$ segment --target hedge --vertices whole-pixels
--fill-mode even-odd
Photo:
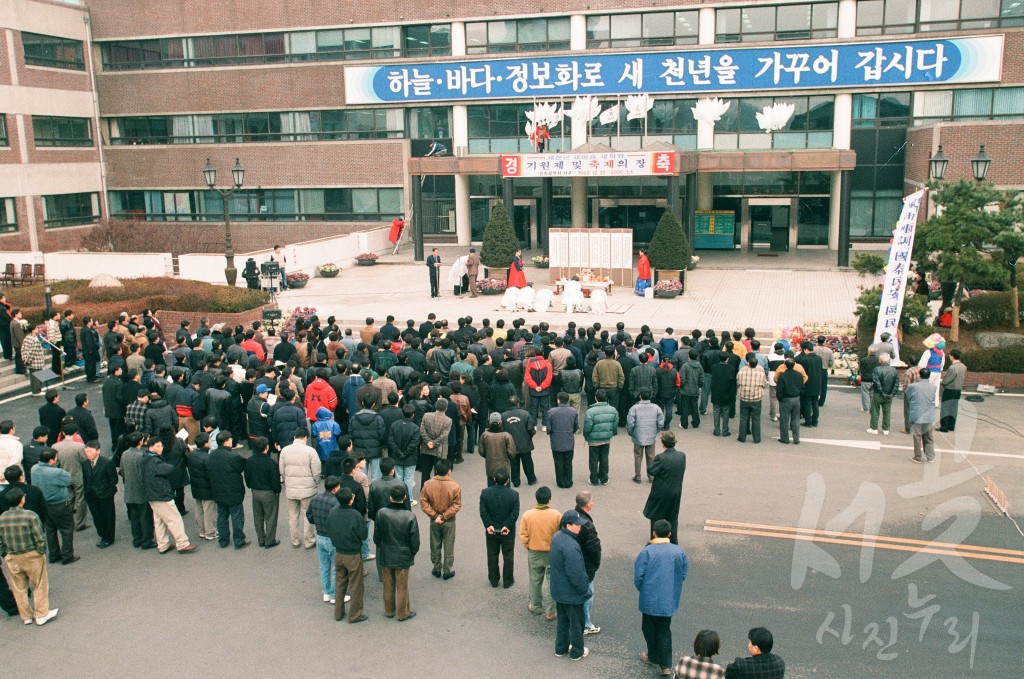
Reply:
[[[164,277],[160,278],[125,279],[122,287],[89,288],[87,280],[70,280],[51,283],[52,295],[66,294],[71,298],[66,304],[53,306],[59,310],[72,309],[79,323],[85,315],[103,321],[115,319],[121,312],[138,313],[147,308],[186,312],[237,313],[268,304],[269,294],[263,291],[221,286],[195,281]],[[44,285],[7,289],[8,302],[22,310],[25,319],[31,322],[42,321],[45,311]]]
[[[987,292],[963,301],[960,308],[960,321],[967,327],[974,329],[1004,328],[1013,326],[1013,314],[1010,292]],[[1024,321],[1024,312],[1020,316]]]
[[[972,350],[963,354],[962,361],[970,371],[977,372],[1024,373],[1024,345],[1009,346]]]

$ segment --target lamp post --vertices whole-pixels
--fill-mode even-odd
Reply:
[[[46,286],[44,290],[45,307],[46,313],[46,319],[44,320],[49,320],[52,315],[53,310],[52,303],[52,289],[50,286]]]
[[[245,171],[237,158],[234,166],[231,170],[232,180],[232,187],[225,189],[215,188],[217,171],[207,157],[206,165],[202,171],[205,180],[209,189],[216,191],[221,195],[224,216],[225,238],[224,244],[225,248],[226,267],[224,271],[226,281],[228,285],[234,287],[237,279],[237,270],[234,264],[234,250],[232,242],[230,216],[229,197],[242,187]]]
[[[939,145],[937,152],[929,157],[929,173],[931,178],[938,181],[943,181],[950,159],[944,154],[942,145]],[[970,161],[972,173],[976,181],[981,182],[985,180],[992,161],[985,151],[985,145],[982,144],[977,155],[973,157]]]

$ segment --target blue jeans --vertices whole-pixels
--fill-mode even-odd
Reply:
[[[371,484],[372,483],[381,478],[382,474],[380,468],[381,457],[370,459],[367,460],[367,475]]]
[[[330,538],[317,534],[316,542],[319,561],[320,575],[320,580],[323,594],[334,598],[335,594],[335,580],[336,576],[335,561],[335,549]]]
[[[411,465],[395,466],[395,477],[405,483],[407,487],[408,496],[411,500],[415,498],[414,492],[416,464]]]
[[[361,549],[361,558],[365,560],[370,554],[370,535],[371,531],[368,530],[367,536],[363,541]],[[366,522],[369,524],[369,521]]]
[[[583,603],[584,621],[584,628],[585,630],[593,627],[593,625],[590,614],[593,603],[593,590],[591,596]]]
[[[710,373],[705,373],[704,376],[700,397],[700,414],[706,414],[708,402],[710,398],[711,386],[711,377]]]
[[[219,543],[221,547],[227,547],[233,532],[234,546],[237,548],[244,544],[246,538],[243,530],[244,522],[244,510],[242,504],[234,505],[225,505],[217,502],[217,528],[219,535]],[[229,528],[229,518],[230,520],[230,531]]]

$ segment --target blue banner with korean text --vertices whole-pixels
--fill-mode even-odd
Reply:
[[[346,104],[404,103],[467,100],[623,95],[640,93],[689,95],[741,91],[781,92],[819,88],[856,88],[926,84],[999,82],[1001,75],[1003,36],[972,37],[802,46],[798,45],[752,48],[722,48],[631,54],[577,54],[549,57],[395,64],[345,67]]]

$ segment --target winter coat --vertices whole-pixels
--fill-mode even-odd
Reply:
[[[704,370],[699,361],[695,359],[691,360],[687,359],[680,369],[680,374],[681,390],[683,395],[689,397],[695,397],[699,395],[704,377]]]
[[[388,457],[392,458],[397,466],[408,466],[415,465],[418,460],[421,439],[420,434],[420,428],[410,419],[404,418],[393,423],[388,431],[387,440]]]
[[[572,605],[581,605],[589,598],[592,592],[581,547],[572,533],[564,527],[552,536],[550,554],[550,596],[558,603]]]
[[[492,478],[499,468],[510,470],[512,458],[516,455],[516,447],[512,437],[508,432],[486,430],[479,439],[479,452],[485,459],[485,473],[488,478]]]
[[[243,458],[232,450],[217,448],[211,452],[207,466],[214,501],[220,504],[231,506],[241,505],[245,495],[245,489],[243,478],[245,463]]]
[[[174,436],[179,427],[179,419],[177,414],[168,402],[161,397],[150,402],[145,415],[142,429],[151,436],[161,438],[167,446],[166,439]]]
[[[512,436],[518,455],[531,454],[534,448],[533,438],[536,432],[536,424],[533,418],[526,410],[515,408],[502,412],[502,429]]]
[[[479,511],[484,527],[493,527],[498,533],[504,528],[508,529],[510,535],[514,535],[517,521],[519,517],[520,502],[518,492],[507,484],[487,487],[481,491],[479,503]]]
[[[180,439],[176,438],[172,438],[170,445],[165,447],[162,456],[164,461],[172,466],[173,471],[169,478],[169,481],[173,489],[181,489],[190,484],[190,478],[187,466],[187,452],[188,448],[186,443]]]
[[[654,478],[648,499],[642,514],[652,522],[659,519],[664,519],[674,522],[678,519],[679,509],[681,501],[682,487],[686,465],[686,457],[683,452],[672,449],[668,449],[656,456],[647,473]]]
[[[279,460],[280,473],[284,483],[284,492],[288,499],[299,500],[311,497],[317,494],[321,473],[321,461],[315,449],[298,440],[281,450]]]
[[[642,389],[649,389],[653,398],[657,390],[657,368],[649,362],[636,366],[630,373],[629,393],[635,398],[639,399],[639,394]]]
[[[656,385],[657,383],[656,398],[660,401],[664,401],[675,398],[676,392],[681,383],[681,379],[677,370],[673,367],[665,367],[670,364],[662,364],[657,371]]]
[[[131,448],[123,452],[120,461],[120,474],[124,482],[124,494],[123,499],[126,504],[143,504],[147,501],[145,489],[145,482],[142,466],[146,452],[138,448]]]
[[[248,430],[248,434],[250,438],[263,437],[270,438],[270,423],[268,419],[270,408],[266,400],[260,398],[254,395],[249,401],[246,407],[246,415]]]
[[[273,411],[271,418],[271,429],[274,441],[280,449],[294,442],[295,431],[300,427],[305,428],[309,426],[305,416],[305,411],[295,403],[287,403]]]
[[[616,408],[606,402],[599,402],[587,409],[584,418],[583,436],[590,445],[602,445],[607,443],[617,434],[618,420],[618,412]]]
[[[510,381],[495,381],[488,391],[488,395],[489,411],[503,413],[509,409],[509,398],[517,395],[516,389]]]
[[[734,398],[736,382],[736,373],[728,363],[720,361],[711,370],[712,381],[711,384],[711,400],[712,404],[721,406],[728,405],[733,402]]]
[[[872,385],[872,392],[884,399],[891,399],[898,392],[899,386],[899,380],[897,370],[890,365],[884,363],[874,370],[874,377]]]
[[[316,414],[317,421],[311,426],[311,436],[310,440],[315,446],[321,462],[326,460],[332,452],[338,449],[337,439],[341,434],[341,428],[333,418],[333,412],[325,407],[320,407]]]
[[[311,421],[317,420],[318,412],[319,408],[325,408],[333,411],[337,402],[337,396],[334,390],[326,381],[319,377],[317,377],[310,383],[305,392],[305,409],[307,418]]]
[[[386,441],[386,433],[383,420],[378,413],[372,410],[365,409],[359,411],[349,418],[349,433],[352,438],[354,450],[362,452],[367,459],[380,458]]]
[[[553,369],[549,361],[541,357],[537,356],[526,362],[524,369],[524,379],[532,394],[543,395],[550,394],[553,377]]]
[[[575,408],[567,404],[561,404],[548,411],[548,422],[551,447],[552,451],[572,451],[574,446],[574,434],[579,430],[578,415]]]
[[[435,411],[424,415],[420,424],[420,430],[421,442],[420,453],[442,459],[447,459],[447,444],[452,422],[444,413]],[[427,447],[427,442],[433,442],[434,448]]]
[[[671,617],[678,609],[684,581],[688,571],[688,561],[685,553],[681,547],[666,540],[656,539],[639,553],[634,566],[634,585],[639,591],[639,609],[643,614],[660,617]]]
[[[102,387],[102,399],[104,416],[110,419],[117,419],[124,418],[125,414],[125,408],[120,398],[122,386],[122,380],[118,377],[112,375],[105,378]]]
[[[391,505],[379,510],[375,520],[374,541],[378,549],[378,558],[383,567],[394,569],[407,569],[414,565],[414,557],[419,552],[420,540],[417,519],[413,513],[396,505]]]
[[[606,357],[595,364],[592,380],[595,389],[600,388],[605,388],[611,390],[617,390],[622,389],[625,385],[625,376],[621,366],[615,359]]]
[[[209,450],[197,448],[187,455],[187,465],[191,483],[191,494],[194,500],[199,501],[213,500],[212,489],[208,470]]]
[[[582,526],[576,537],[580,545],[583,555],[588,578],[592,582],[601,565],[602,549],[600,539],[595,525],[591,516],[581,509],[577,509],[578,513],[588,521]]]
[[[146,502],[163,502],[172,501],[175,496],[169,478],[174,468],[154,453],[146,451],[142,459],[142,469],[143,485]]]
[[[628,412],[627,416],[626,429],[634,444],[645,446],[654,444],[660,431],[664,425],[664,413],[660,407],[648,400],[640,400],[637,404],[633,405]]]

